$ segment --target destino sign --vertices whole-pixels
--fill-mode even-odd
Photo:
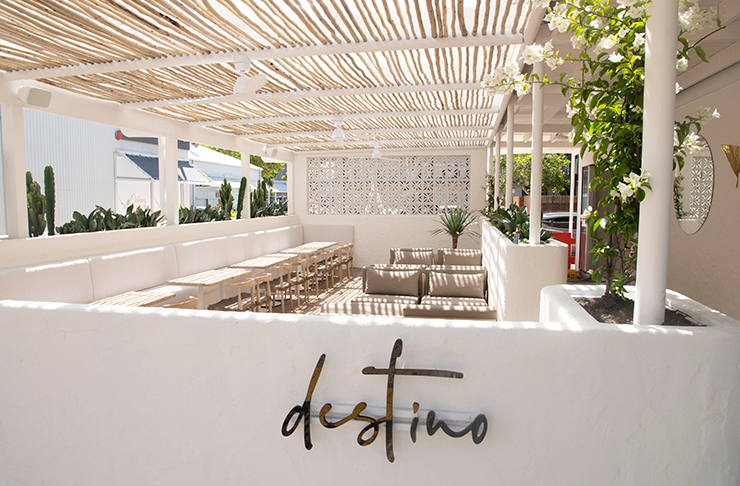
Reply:
[[[381,423],[385,425],[386,447],[386,455],[389,462],[394,462],[395,458],[393,448],[393,411],[394,379],[396,375],[419,376],[459,379],[463,379],[463,372],[429,369],[396,369],[396,360],[401,356],[403,344],[401,339],[397,339],[393,347],[388,368],[380,369],[370,366],[362,370],[363,375],[387,375],[386,402],[386,416],[376,417],[361,414],[367,407],[367,403],[359,402],[349,414],[335,421],[329,421],[327,417],[333,406],[329,403],[324,404],[319,413],[319,421],[326,428],[337,428],[353,420],[368,423],[357,436],[358,445],[366,446],[374,442],[378,435]],[[295,405],[287,415],[282,425],[282,434],[287,437],[293,434],[303,419],[304,443],[306,450],[312,449],[310,425],[310,413],[312,396],[317,384],[327,355],[322,354],[317,363],[310,381],[305,399],[302,405]],[[458,438],[470,434],[474,444],[480,444],[485,437],[488,426],[487,420],[484,414],[479,414],[466,426],[460,430],[454,430],[443,420],[436,420],[436,413],[430,409],[426,417],[426,432],[431,436],[441,429],[447,436]],[[415,415],[410,424],[411,441],[415,443],[419,417]],[[414,415],[419,411],[419,403],[414,402],[413,407]],[[371,435],[366,437],[371,430]]]

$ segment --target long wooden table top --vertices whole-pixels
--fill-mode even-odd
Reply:
[[[336,242],[323,241],[325,242],[318,241],[320,242],[313,242],[305,243],[296,247],[284,249],[279,251],[279,253],[291,253],[301,255],[315,253],[335,245],[338,243]]]
[[[175,293],[167,292],[130,291],[111,296],[88,303],[92,305],[131,306],[150,306],[175,297]]]
[[[254,269],[266,269],[271,267],[288,261],[298,256],[297,254],[287,253],[276,253],[272,254],[267,254],[230,265],[228,266],[231,268]]]
[[[229,280],[241,277],[250,274],[249,270],[234,268],[224,268],[220,269],[209,270],[188,276],[174,279],[167,282],[169,284],[175,285],[198,286],[213,286]]]

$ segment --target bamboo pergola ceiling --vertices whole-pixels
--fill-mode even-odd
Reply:
[[[379,141],[384,148],[471,147],[486,145],[497,107],[478,87],[485,73],[518,55],[533,8],[530,0],[415,0],[278,0],[261,2],[233,0],[4,0],[0,5],[0,69],[7,80],[30,79],[87,96],[119,103],[125,108],[142,110],[295,151],[371,149]],[[244,53],[251,59],[251,68],[245,74],[253,86],[235,95],[233,90],[239,76],[233,60]],[[331,136],[340,115],[345,137],[337,142]]]

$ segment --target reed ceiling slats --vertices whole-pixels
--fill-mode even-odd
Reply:
[[[492,124],[495,104],[475,87],[487,72],[518,55],[521,38],[533,11],[532,0],[146,0],[3,0],[0,4],[0,70],[19,79],[26,77],[58,88],[140,109],[180,121],[201,123],[218,120],[235,120],[213,126],[212,130],[237,135],[265,135],[254,139],[269,144],[316,143],[292,146],[297,151],[342,148],[341,144],[324,135],[294,133],[334,130],[332,120],[306,121],[299,118],[308,115],[335,115],[447,111],[445,115],[354,118],[345,122],[345,131],[399,129],[389,137],[384,133],[373,133],[374,139],[406,139],[388,146],[424,147],[428,138],[440,146],[479,146],[477,138],[486,136],[485,130],[470,130],[465,127]],[[235,100],[232,95],[238,75],[231,56],[241,53],[254,55],[247,77],[262,75],[268,80],[256,90]],[[296,121],[243,123],[238,120],[295,116]],[[464,115],[466,110],[492,110],[485,114]],[[169,106],[132,105],[156,101]],[[175,100],[188,100],[191,104],[174,105]],[[444,141],[456,136],[465,142]],[[49,69],[59,71],[43,77]],[[429,131],[407,129],[434,128]]]

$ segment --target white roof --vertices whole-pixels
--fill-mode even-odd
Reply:
[[[188,159],[193,162],[200,162],[209,163],[234,167],[241,167],[242,164],[240,160],[225,154],[221,153],[199,144],[191,143],[188,155]],[[250,170],[257,170],[261,172],[263,168],[250,163]]]

